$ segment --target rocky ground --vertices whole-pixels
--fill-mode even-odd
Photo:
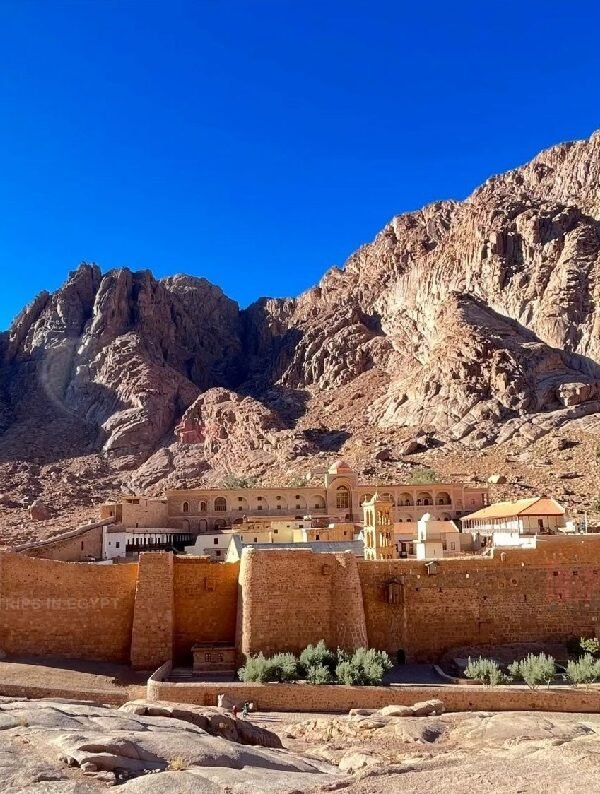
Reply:
[[[541,794],[545,792],[580,794],[596,791],[600,762],[600,715],[513,712],[404,716],[400,706],[373,715],[337,716],[289,714],[260,714],[245,722],[212,708],[131,702],[118,709],[71,701],[0,698],[0,791],[15,794],[95,794],[120,781],[120,790],[129,794],[292,794],[343,790],[353,794],[417,794],[426,791],[436,794]]]

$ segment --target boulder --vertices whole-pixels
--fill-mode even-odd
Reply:
[[[377,759],[363,753],[357,752],[351,752],[343,755],[339,762],[339,767],[340,771],[351,773],[355,772],[366,767],[378,763]]]
[[[51,516],[49,508],[45,504],[44,502],[38,499],[32,503],[32,504],[29,508],[29,514],[32,519],[37,521],[41,521],[48,520]]]
[[[438,699],[433,699],[417,703],[412,706],[412,712],[414,716],[424,716],[439,715],[444,712],[444,705],[442,701]]]
[[[382,708],[379,712],[382,716],[397,717],[401,717],[414,716],[414,712],[412,706],[398,705],[391,705]]]
[[[487,481],[488,483],[497,485],[501,484],[505,484],[507,480],[505,476],[501,474],[494,474],[489,477]]]
[[[374,709],[354,708],[349,710],[349,716],[353,717],[354,716],[370,716],[378,711]]]

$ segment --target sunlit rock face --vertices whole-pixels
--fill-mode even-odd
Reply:
[[[244,472],[268,482],[274,471],[294,474],[339,453],[364,466],[383,444],[397,457],[408,436],[427,430],[446,451],[482,449],[512,439],[529,440],[591,422],[600,409],[600,133],[585,141],[553,147],[522,167],[487,181],[463,202],[443,201],[392,219],[370,244],[364,245],[340,268],[331,268],[314,288],[294,299],[262,299],[244,311],[207,280],[180,275],[158,281],[150,273],[120,269],[104,273],[95,265],[82,264],[54,294],[41,293],[0,337],[0,478],[3,488],[33,497],[47,496],[45,465],[71,466],[80,485],[83,470],[98,492],[125,484],[157,489],[168,483],[218,482],[226,472]],[[175,428],[189,410],[206,429],[195,445],[181,446]]]

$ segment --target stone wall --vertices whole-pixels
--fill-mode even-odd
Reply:
[[[548,641],[555,642],[600,632],[600,536],[542,537],[536,550],[507,550],[490,557],[441,559],[433,572],[423,561],[410,560],[366,562],[348,554],[319,554],[305,549],[245,551],[240,565],[154,552],[141,554],[139,563],[108,566],[37,559],[18,554],[0,554],[0,648],[11,654],[32,654],[123,661],[130,659],[135,668],[154,669],[171,657],[181,664],[191,663],[191,647],[198,642],[234,642],[241,653],[296,651],[323,638],[332,647],[354,648],[363,645],[384,649],[395,657],[400,650],[410,660],[434,661],[453,647]]]
[[[137,569],[137,565],[102,566],[83,563],[67,563],[6,553],[0,556],[0,648],[6,653],[16,655],[41,655],[124,662],[128,661],[133,615]]]
[[[46,541],[22,552],[27,556],[68,562],[81,561],[89,557],[97,559],[102,559],[102,525],[96,525],[78,532],[70,537],[63,537],[53,541]]]
[[[166,661],[172,658],[174,619],[174,566],[172,552],[150,552],[139,555],[138,574],[135,596],[135,607],[131,641],[131,663],[134,668],[145,670],[155,669]]]
[[[252,654],[261,651],[270,654],[283,650],[300,651],[310,643],[323,639],[332,647],[356,648],[368,642],[356,558],[351,554],[316,554],[309,550],[269,550],[259,551],[250,548],[243,553],[240,571],[241,598],[238,625],[238,646],[243,654]]]
[[[356,687],[348,686],[317,686],[298,684],[258,684],[210,683],[188,684],[149,680],[147,690],[148,699],[213,706],[217,704],[217,696],[222,693],[235,703],[251,702],[260,711],[345,712],[352,708],[379,708],[389,705],[410,705],[436,697],[444,702],[446,712],[472,711],[505,711],[522,710],[591,713],[600,712],[600,690],[562,687],[532,690],[525,687],[435,686]]]
[[[174,658],[177,663],[192,665],[191,647],[198,642],[229,642],[232,646],[235,642],[238,599],[238,586],[239,564],[224,564],[215,562],[203,557],[176,557],[174,567]]]
[[[563,641],[573,636],[594,635],[600,628],[600,537],[577,537],[568,538],[552,537],[539,539],[537,550],[496,552],[493,558],[469,558],[440,560],[435,574],[430,575],[424,562],[401,560],[386,562],[358,562],[370,645],[395,654],[402,648],[409,660],[431,660],[439,658],[448,649],[463,645],[487,645],[539,641]],[[399,599],[397,603],[389,603],[389,584],[395,582]]]

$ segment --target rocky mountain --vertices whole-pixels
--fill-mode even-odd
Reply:
[[[522,167],[490,179],[463,202],[445,201],[396,217],[341,267],[329,269],[318,285],[295,299],[262,299],[244,311],[206,280],[181,275],[157,281],[150,273],[120,269],[103,274],[96,265],[82,264],[56,293],[39,295],[0,338],[0,494],[0,504],[9,536],[22,519],[21,509],[36,496],[50,501],[56,521],[64,521],[63,507],[89,504],[90,499],[125,487],[153,491],[172,484],[219,483],[228,472],[252,476],[266,483],[322,469],[330,458],[341,453],[367,475],[402,477],[417,465],[431,465],[443,476],[485,477],[498,470],[508,475],[510,492],[548,491],[575,507],[588,508],[597,494],[598,465],[595,455],[600,421],[600,132],[588,140],[555,146]],[[182,419],[201,425],[203,434],[191,445],[180,444],[175,429]]]

